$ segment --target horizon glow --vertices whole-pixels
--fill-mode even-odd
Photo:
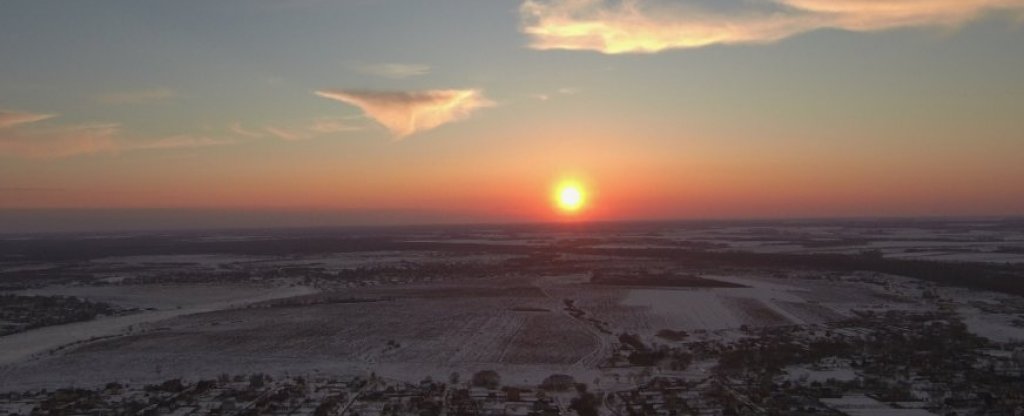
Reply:
[[[260,226],[289,216],[342,224],[560,221],[569,216],[588,221],[673,219],[1024,215],[1024,117],[1024,0],[863,0],[679,1],[657,0],[519,0],[510,4],[461,0],[452,3],[223,1],[198,3],[68,2],[41,0],[8,4],[0,18],[0,213],[15,218],[26,210],[79,219],[71,212],[137,212],[140,225],[162,210],[234,212]],[[575,209],[552,202],[553,179],[570,174],[585,180]]]

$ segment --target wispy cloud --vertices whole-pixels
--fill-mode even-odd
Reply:
[[[258,131],[253,130],[249,129],[243,127],[240,122],[229,124],[228,128],[230,131],[238,135],[250,138],[260,138],[264,137],[264,134]]]
[[[239,123],[229,124],[228,129],[237,135],[247,138],[261,138],[269,136],[288,141],[296,141],[310,139],[324,135],[362,130],[363,127],[352,123],[351,118],[321,117],[310,120],[306,125],[298,127],[293,126],[287,127],[276,125],[268,125],[258,129],[244,127]]]
[[[382,77],[396,79],[401,79],[424,75],[429,73],[432,69],[430,65],[418,64],[386,63],[378,64],[360,65],[355,68],[360,72]]]
[[[296,141],[308,139],[310,136],[306,131],[294,130],[273,126],[268,126],[263,129],[270,134],[280,139],[287,141]]]
[[[154,140],[126,142],[119,142],[117,150],[156,150],[175,149],[194,148],[218,146],[228,145],[237,143],[237,140],[226,138],[217,138],[201,136],[182,135],[159,138]]]
[[[591,50],[608,54],[629,53],[653,53],[669,49],[687,49],[719,44],[748,44],[769,43],[814,30],[828,28],[855,31],[872,31],[906,27],[937,26],[956,26],[988,12],[1005,11],[1024,14],[1024,0],[765,0],[757,2],[741,2],[739,7],[728,11],[699,6],[696,2],[670,2],[663,0],[525,0],[521,6],[522,29],[531,39],[530,47],[537,49]]]
[[[418,132],[429,130],[445,124],[467,118],[478,109],[494,105],[494,103],[483,96],[481,90],[471,89],[463,90],[434,90],[403,92],[362,91],[358,90],[323,90],[314,92],[319,96],[340,101],[358,107],[368,116],[389,130],[397,138],[403,138]]]
[[[141,104],[162,101],[177,98],[178,94],[173,90],[168,88],[160,87],[161,88],[144,89],[140,90],[126,91],[104,94],[97,97],[97,101],[106,104]]]
[[[115,153],[133,151],[194,148],[227,145],[237,142],[229,138],[217,138],[181,135],[148,139],[127,139],[122,133],[121,125],[116,123],[93,123],[67,126],[56,126],[41,128],[17,128],[0,131],[0,156],[9,156],[34,159],[52,159],[102,153]]]
[[[50,114],[41,114],[25,112],[7,111],[0,110],[0,129],[12,127],[21,124],[33,123],[54,117],[56,115]]]
[[[531,97],[538,100],[543,101],[547,101],[552,99],[557,95],[574,95],[579,93],[579,89],[564,87],[556,90],[552,93],[542,93],[532,94]]]
[[[26,131],[14,129],[10,131],[0,132],[0,155],[28,158],[59,158],[77,155],[116,151],[118,147],[116,136],[120,128],[119,124],[84,124],[82,125],[56,127]]]
[[[349,118],[344,118],[322,117],[314,120],[308,128],[310,131],[323,134],[337,133],[362,130],[362,126],[354,125]]]

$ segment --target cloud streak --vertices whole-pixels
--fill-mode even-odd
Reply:
[[[122,132],[120,123],[96,123],[67,126],[35,126],[30,123],[48,119],[54,116],[28,113],[0,112],[0,157],[14,157],[30,159],[56,159],[90,154],[159,150],[205,148],[237,142],[237,139],[182,135],[143,139],[136,138],[128,139]]]
[[[95,123],[78,125],[27,129],[10,129],[0,132],[0,156],[7,156],[31,159],[56,159],[82,155],[136,151],[178,149],[217,146],[232,144],[237,141],[227,138],[216,138],[181,135],[145,140],[129,140],[123,137],[120,125],[115,123]]]
[[[236,122],[228,126],[229,131],[238,136],[252,139],[270,136],[287,141],[297,141],[315,138],[319,136],[362,130],[361,126],[351,124],[349,118],[322,117],[313,119],[305,126],[297,127],[293,126],[287,127],[268,125],[258,129],[249,129]]]
[[[228,127],[231,132],[238,135],[249,138],[261,138],[265,136],[261,132],[248,129],[243,127],[240,122],[236,122],[229,125]]]
[[[32,123],[48,119],[53,117],[56,115],[50,114],[40,114],[24,112],[6,111],[0,110],[0,129],[9,128],[22,124]]]
[[[85,124],[81,125],[50,128],[27,131],[16,130],[4,132],[0,132],[0,156],[11,156],[36,159],[47,159],[67,157],[77,155],[116,151],[118,147],[116,136],[119,132],[120,126],[116,124]]]
[[[118,142],[116,150],[156,150],[179,149],[208,147],[228,145],[237,143],[236,140],[225,138],[216,138],[201,136],[180,135],[176,136],[165,137],[147,141]]]
[[[314,119],[308,129],[309,131],[321,134],[327,134],[362,130],[362,127],[351,124],[348,119],[344,119],[325,117]]]
[[[298,141],[307,139],[311,137],[307,132],[301,131],[291,130],[279,127],[272,126],[268,126],[263,129],[273,136],[286,141]]]
[[[119,92],[101,95],[96,98],[98,102],[106,104],[141,104],[169,100],[178,97],[177,92],[168,88],[156,88],[140,90]]]
[[[433,129],[442,125],[467,118],[476,110],[494,105],[492,101],[485,98],[479,89],[451,90],[432,90],[405,92],[392,92],[349,90],[322,90],[314,92],[319,96],[343,102],[360,108],[364,114],[389,130],[395,138],[404,138],[416,133]]]
[[[360,72],[386,78],[399,79],[403,79],[428,74],[431,70],[431,66],[422,64],[383,63],[383,64],[362,65],[356,68]]]
[[[557,95],[574,95],[579,93],[579,90],[575,88],[564,87],[558,89],[553,93],[542,93],[532,94],[531,97],[540,101],[549,101]]]
[[[1024,0],[763,0],[756,2],[742,2],[738,9],[723,11],[681,2],[626,0],[525,0],[521,6],[522,30],[530,39],[530,47],[536,49],[590,50],[608,54],[633,53],[654,53],[671,49],[687,49],[722,44],[759,44],[775,42],[796,35],[820,29],[838,29],[852,31],[874,31],[908,27],[941,26],[957,26],[992,11],[1008,11],[1024,16]]]

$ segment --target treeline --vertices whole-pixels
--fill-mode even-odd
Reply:
[[[669,261],[691,268],[754,268],[775,270],[782,269],[808,269],[846,272],[867,271],[915,278],[951,286],[993,291],[1024,296],[1024,265],[1014,264],[936,261],[886,258],[874,252],[855,254],[784,254],[729,251],[725,252],[668,248],[618,248],[518,246],[433,242],[429,243],[405,243],[419,250],[548,256],[567,254],[657,259]]]
[[[24,262],[82,260],[112,256],[187,254],[291,255],[376,251],[423,251],[459,254],[500,254],[522,256],[517,260],[506,262],[504,266],[526,268],[532,271],[561,272],[575,268],[573,262],[558,260],[559,254],[569,254],[662,259],[697,268],[745,267],[752,268],[803,268],[836,271],[867,271],[911,277],[949,285],[1024,295],[1024,265],[935,261],[885,258],[879,255],[809,254],[778,254],[712,251],[696,248],[596,248],[576,244],[522,245],[440,242],[415,242],[401,241],[399,236],[350,237],[346,236],[315,235],[307,237],[293,236],[237,241],[198,241],[181,237],[153,236],[104,239],[80,239],[0,240],[0,252]],[[466,274],[476,273],[459,265],[458,270],[436,270]]]
[[[886,258],[870,253],[850,255],[834,254],[774,254],[739,252],[700,252],[666,249],[606,249],[582,248],[573,250],[575,254],[605,255],[610,256],[655,258],[673,261],[687,266],[699,268],[727,267],[776,269],[813,269],[844,272],[867,271],[915,278],[952,286],[994,291],[1024,296],[1024,265],[964,262],[945,262]]]
[[[82,300],[74,297],[58,296],[25,296],[0,293],[0,336],[21,332],[41,327],[91,320],[100,315],[109,315],[119,311],[111,305],[105,303]]]

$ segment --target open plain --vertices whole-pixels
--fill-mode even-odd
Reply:
[[[781,383],[790,374],[799,382],[838,382],[858,393],[875,391],[862,383],[882,376],[857,361],[868,359],[841,348],[829,354],[812,353],[818,342],[866,343],[879,337],[878,317],[898,327],[903,321],[948,322],[983,342],[969,351],[974,360],[994,353],[1009,373],[1023,365],[1014,359],[1024,345],[1024,280],[1020,267],[1024,237],[1019,225],[998,224],[984,232],[962,230],[959,223],[853,223],[837,224],[622,224],[571,228],[555,226],[482,227],[451,230],[422,229],[309,231],[227,238],[231,233],[114,236],[101,240],[71,236],[31,236],[1,240],[4,294],[26,299],[73,298],[104,305],[117,312],[16,331],[0,338],[0,390],[26,392],[72,387],[94,389],[109,385],[157,385],[169,379],[210,380],[231,375],[377,377],[398,383],[467,378],[482,371],[495,371],[508,386],[537,386],[559,373],[608,393],[643,387],[654,380],[668,378],[696,386],[709,380],[740,385],[755,371]],[[793,356],[790,363],[746,363],[748,373],[734,373],[730,354],[759,341],[768,349],[784,333],[810,356]],[[926,392],[907,396],[932,411],[950,407]],[[921,336],[928,325],[900,327],[906,337]],[[926,388],[912,376],[903,382],[911,392]],[[924,246],[931,255],[909,256]],[[967,274],[951,277],[949,267]],[[736,396],[751,395],[736,386]]]

